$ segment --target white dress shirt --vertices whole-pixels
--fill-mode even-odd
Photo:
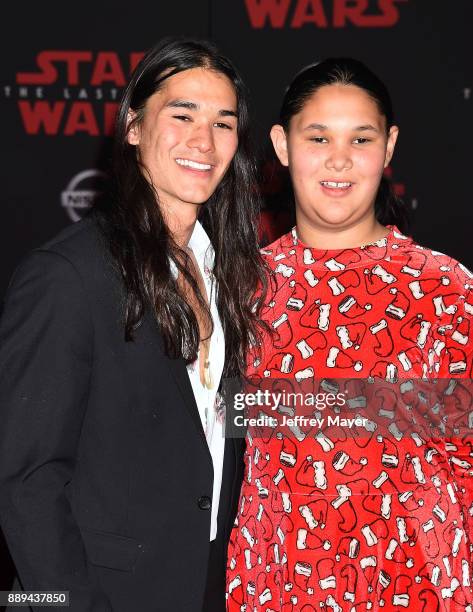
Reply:
[[[208,357],[213,384],[211,389],[207,389],[200,380],[199,364],[200,350],[196,361],[186,366],[212,459],[214,474],[211,511],[210,542],[216,538],[217,530],[217,519],[222,479],[225,440],[224,433],[224,419],[218,416],[215,408],[217,392],[224,367],[225,349],[224,334],[217,308],[216,299],[217,286],[212,273],[214,261],[214,252],[209,238],[201,224],[197,221],[187,247],[192,250],[196,260],[205,285],[214,327],[210,342]],[[171,264],[171,271],[177,276],[177,268]]]

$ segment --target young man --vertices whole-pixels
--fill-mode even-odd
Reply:
[[[250,338],[258,333],[252,308],[254,289],[263,277],[255,230],[254,173],[248,145],[248,111],[243,83],[231,63],[206,42],[167,40],[149,51],[131,77],[119,110],[115,140],[115,196],[89,216],[34,252],[19,267],[10,285],[0,331],[0,520],[23,590],[69,590],[71,612],[223,611],[225,607],[224,582],[226,547],[240,489],[241,458],[237,442],[223,437],[224,426],[217,391],[222,377],[241,374]],[[234,273],[244,267],[244,277]]]

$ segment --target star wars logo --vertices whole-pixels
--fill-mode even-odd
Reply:
[[[61,135],[70,136],[81,133],[93,136],[108,135],[112,133],[120,95],[128,76],[143,56],[141,52],[130,53],[124,62],[117,52],[43,50],[36,55],[36,70],[29,72],[17,72],[15,86],[3,87],[6,98],[16,98],[22,123],[27,134],[32,135]]]
[[[399,4],[408,2],[405,0],[336,0],[280,0],[245,0],[248,15],[252,28],[259,29],[267,27],[278,29],[287,27],[298,28],[311,25],[320,28],[343,28],[347,26],[378,28],[392,27],[398,23],[400,17]]]

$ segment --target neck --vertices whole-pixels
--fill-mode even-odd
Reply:
[[[186,248],[189,242],[195,226],[196,220],[189,224],[184,225],[182,224],[174,228],[170,227],[170,230],[177,245],[182,248]]]
[[[374,216],[354,223],[341,226],[332,226],[318,225],[296,213],[296,223],[297,235],[303,243],[310,247],[325,250],[335,250],[358,247],[372,243],[386,236],[387,232],[386,228],[378,222]]]
[[[187,247],[195,226],[200,208],[200,206],[194,205],[189,205],[185,207],[180,206],[178,211],[168,206],[163,206],[163,212],[167,226],[174,240],[179,247],[183,248]]]

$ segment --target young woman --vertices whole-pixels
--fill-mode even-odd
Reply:
[[[342,391],[366,380],[377,391],[354,400],[368,400],[371,418],[357,434],[306,423],[284,429],[267,427],[263,436],[255,429],[247,437],[244,479],[236,522],[230,539],[226,603],[229,610],[280,611],[356,610],[472,610],[471,551],[473,496],[471,437],[466,435],[449,438],[413,428],[414,418],[406,428],[397,416],[408,387],[395,384],[410,379],[436,380],[444,399],[453,392],[458,410],[471,410],[471,395],[467,387],[453,387],[440,379],[471,376],[472,350],[473,277],[462,265],[447,256],[420,246],[404,235],[405,215],[383,179],[383,171],[392,158],[398,134],[388,92],[380,80],[362,63],[349,59],[329,59],[300,71],[284,95],[279,124],[272,127],[271,137],[279,161],[289,168],[295,195],[296,227],[264,250],[271,284],[262,317],[272,329],[251,359],[249,374],[277,387],[276,379],[295,384],[328,378],[325,388]],[[411,386],[407,414],[431,399],[426,391],[414,393]],[[293,415],[286,405],[279,412]],[[393,415],[389,428],[385,425],[388,415]],[[343,384],[335,379],[354,379]]]
[[[163,41],[148,52],[131,77],[119,109],[115,138],[115,196],[87,219],[67,229],[23,261],[10,285],[0,330],[0,521],[24,590],[69,590],[71,612],[202,610],[220,612],[225,608],[225,553],[241,480],[239,448],[234,440],[225,440],[216,398],[221,376],[236,375],[245,365],[249,339],[254,336],[257,322],[252,311],[254,287],[262,278],[263,267],[257,247],[253,172],[246,89],[235,67],[208,42],[175,39]],[[234,273],[247,266],[244,278]]]

